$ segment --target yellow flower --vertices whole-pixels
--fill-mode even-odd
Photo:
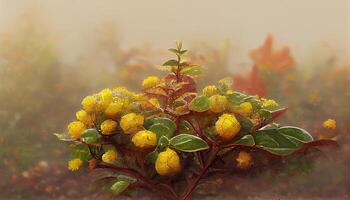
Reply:
[[[279,106],[277,102],[275,100],[262,98],[261,99],[263,103],[262,108],[268,108],[272,109],[270,108],[275,108]]]
[[[70,160],[68,163],[68,169],[71,171],[76,171],[81,167],[83,163],[81,159],[77,158],[76,159]]]
[[[109,150],[105,152],[102,156],[102,161],[107,163],[111,163],[116,160],[117,160],[117,152],[114,150]]]
[[[148,148],[155,147],[157,144],[157,138],[156,134],[152,132],[147,130],[137,132],[132,138],[132,141],[135,146],[141,148]]]
[[[225,92],[227,93],[225,94],[230,95],[234,93],[234,91],[230,89]]]
[[[108,89],[104,89],[98,94],[100,98],[102,107],[104,109],[106,109],[108,106],[113,100],[113,94],[112,90],[111,90],[107,88]]]
[[[114,132],[117,128],[117,122],[109,119],[107,120],[106,120],[101,124],[101,128],[102,134],[106,135],[110,135],[114,133]]]
[[[237,135],[241,128],[241,125],[233,114],[222,114],[217,121],[215,125],[216,131],[217,131],[219,136],[224,140],[230,140],[234,138]]]
[[[121,102],[113,102],[112,104],[111,102],[105,110],[104,113],[106,117],[112,119],[116,119],[118,116],[123,110],[123,103]]]
[[[206,86],[203,90],[203,92],[202,90],[203,95],[209,97],[215,95],[219,93],[219,91],[217,87],[213,85],[208,85],[210,86]]]
[[[333,119],[329,119],[323,122],[323,127],[330,129],[335,129],[336,127],[336,121]]]
[[[243,169],[245,169],[249,167],[253,164],[253,160],[250,154],[244,151],[241,151],[238,155],[238,157],[236,159],[238,167],[239,167]]]
[[[177,153],[173,150],[169,148],[166,149],[166,150],[160,153],[159,154],[158,156],[155,164],[155,168],[158,174],[162,176],[173,176],[177,174],[181,171],[181,168],[180,159]]]
[[[129,134],[134,133],[140,130],[140,129],[144,122],[144,117],[135,113],[130,113],[126,115],[125,115],[121,118],[120,125],[123,130],[125,134]]]
[[[89,115],[85,110],[81,110],[77,112],[76,113],[76,118],[80,121],[84,123],[86,125],[92,125],[94,121],[95,121],[93,116]]]
[[[98,103],[95,97],[93,96],[88,96],[83,99],[82,103],[81,103],[85,111],[89,113],[94,112],[96,111],[98,107]]]
[[[68,130],[69,134],[71,137],[71,138],[75,139],[79,139],[81,134],[82,134],[82,132],[86,130],[86,126],[82,122],[78,121],[73,121],[75,122],[71,122],[68,126]]]
[[[214,95],[209,98],[210,104],[210,110],[213,112],[217,113],[225,111],[227,106],[228,102],[226,97],[221,95]]]
[[[142,87],[143,90],[149,89],[154,87],[161,83],[161,80],[156,76],[151,76],[147,77],[147,78],[143,80]]]
[[[237,110],[233,110],[237,113],[245,117],[249,117],[252,113],[253,111],[253,107],[251,103],[249,102],[245,102],[240,104],[238,109]]]

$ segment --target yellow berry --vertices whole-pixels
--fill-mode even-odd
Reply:
[[[117,161],[117,152],[114,150],[109,150],[105,152],[102,156],[102,161],[107,163],[111,163],[115,161],[116,159]]]
[[[102,134],[106,135],[110,135],[112,134],[116,131],[117,127],[117,122],[109,119],[107,120],[105,120],[101,125],[101,130]]]
[[[216,122],[215,125],[216,130],[221,139],[226,140],[230,140],[234,138],[239,132],[241,128],[241,125],[233,114],[222,114]]]
[[[209,98],[210,104],[210,109],[212,112],[219,113],[225,111],[227,107],[228,101],[226,97],[221,95],[214,95]]]
[[[161,83],[161,80],[156,76],[151,76],[147,77],[147,78],[143,80],[142,87],[143,90],[149,89],[154,87]]]
[[[177,153],[173,150],[169,148],[166,149],[166,150],[160,153],[159,154],[156,161],[155,166],[155,168],[158,174],[162,176],[173,176],[177,174],[181,171],[181,166],[180,159]]]
[[[120,102],[113,102],[112,104],[111,102],[105,110],[104,113],[106,117],[112,119],[116,119],[118,116],[123,110],[123,104]]]
[[[262,108],[271,108],[269,109],[275,108],[279,106],[277,102],[275,100],[262,98],[261,99],[263,103]]]
[[[68,126],[68,132],[71,137],[71,138],[75,139],[79,139],[81,134],[82,134],[82,132],[86,130],[86,128],[85,124],[79,121],[73,121],[75,122],[71,122]]]
[[[330,129],[335,129],[336,127],[336,121],[333,119],[329,119],[323,122],[323,127]]]
[[[94,117],[90,115],[84,110],[79,110],[81,111],[76,112],[76,117],[79,121],[83,122],[85,125],[89,125],[88,126],[93,124],[95,120],[94,121]]]
[[[135,113],[130,113],[126,115],[125,115],[121,118],[120,125],[125,134],[131,134],[136,132],[140,130],[142,125],[143,125],[144,121],[144,117]]]
[[[208,85],[210,86],[206,86],[203,90],[203,92],[202,90],[203,95],[209,97],[215,95],[219,93],[219,91],[217,87],[213,85]]]
[[[83,163],[81,159],[77,158],[76,159],[70,160],[68,163],[68,169],[71,171],[76,171],[81,167]]]
[[[132,141],[135,146],[141,148],[145,148],[143,149],[155,147],[157,144],[157,138],[156,134],[152,132],[147,130],[137,132],[132,138]]]
[[[249,117],[252,113],[253,111],[253,107],[251,103],[249,102],[245,102],[240,104],[238,109],[234,111],[241,115],[245,117]]]
[[[248,153],[244,151],[241,151],[238,155],[237,159],[236,157],[237,165],[238,167],[244,169],[248,168],[249,167],[253,164],[253,160],[251,155]]]
[[[86,112],[91,113],[96,111],[98,107],[98,103],[95,97],[91,96],[89,96],[85,97],[82,101],[82,103],[81,103],[83,107]]]
[[[112,90],[108,89],[104,89],[97,95],[99,95],[101,103],[103,109],[106,109],[111,102],[113,101],[113,95]]]

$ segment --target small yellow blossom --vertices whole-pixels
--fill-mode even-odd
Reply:
[[[84,123],[84,124],[88,126],[93,124],[94,120],[95,121],[93,116],[89,115],[85,110],[81,110],[77,112],[76,113],[76,118],[80,121]]]
[[[89,96],[85,97],[82,101],[82,103],[81,103],[85,111],[89,113],[95,112],[98,108],[98,103],[95,97],[93,96]]]
[[[101,130],[102,134],[106,135],[110,135],[114,133],[117,128],[117,122],[109,119],[107,120],[105,120],[101,125]]]
[[[113,102],[112,104],[111,102],[105,110],[104,113],[107,118],[112,119],[116,119],[118,116],[123,110],[123,103],[121,102]]]
[[[323,122],[323,127],[330,129],[335,129],[336,127],[336,121],[333,119],[329,119]]]
[[[230,89],[225,92],[227,93],[225,94],[230,95],[234,93],[234,91]]]
[[[243,102],[245,103],[241,103],[238,108],[238,109],[235,110],[234,108],[234,112],[235,112],[245,117],[249,117],[251,115],[253,111],[253,107],[251,103],[249,102]]]
[[[135,113],[130,113],[126,115],[125,115],[121,118],[120,125],[123,130],[125,134],[129,134],[134,133],[140,130],[142,125],[143,125],[144,121],[144,117]]]
[[[101,104],[103,109],[106,109],[108,106],[113,100],[113,94],[112,90],[111,90],[107,88],[108,89],[103,89],[98,95],[100,98]]]
[[[248,168],[253,164],[253,160],[251,155],[248,153],[244,151],[240,151],[242,152],[239,152],[237,159],[236,157],[237,165],[238,167],[244,169]]]
[[[77,158],[76,159],[70,160],[68,163],[68,169],[71,171],[76,171],[81,167],[83,163],[81,159]]]
[[[166,149],[166,150],[160,153],[159,154],[156,161],[155,166],[155,168],[158,174],[162,176],[173,176],[177,174],[181,171],[181,166],[180,159],[177,153],[173,150],[169,148]]]
[[[268,108],[272,109],[270,108],[275,108],[279,106],[277,102],[275,100],[269,99],[261,98],[262,102],[263,103],[262,108]]]
[[[222,114],[219,118],[215,124],[215,127],[218,134],[223,140],[230,140],[232,139],[237,135],[241,128],[241,125],[233,114]]]
[[[102,161],[107,163],[111,163],[115,161],[116,159],[117,161],[117,152],[114,150],[109,150],[105,152],[102,156]]]
[[[149,89],[154,87],[160,84],[161,82],[161,80],[156,76],[151,76],[147,77],[147,78],[143,80],[142,87],[143,90]]]
[[[226,97],[227,96],[218,95],[214,95],[209,98],[210,104],[210,109],[212,112],[219,113],[225,111],[227,107],[228,101]]]
[[[217,87],[213,85],[208,85],[210,86],[206,86],[203,90],[203,92],[202,90],[203,95],[209,97],[215,95],[219,93],[219,91]]]
[[[132,141],[135,146],[141,148],[151,148],[156,146],[157,144],[157,138],[156,134],[152,132],[147,130],[137,132],[132,138]]]
[[[73,121],[75,122],[71,122],[68,126],[68,132],[71,137],[71,138],[75,139],[79,139],[81,134],[82,134],[82,132],[86,130],[86,128],[85,124],[79,121]]]

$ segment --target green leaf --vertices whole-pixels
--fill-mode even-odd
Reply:
[[[169,145],[169,141],[168,137],[165,136],[161,136],[158,143],[158,147],[160,147],[164,148],[168,146]]]
[[[281,155],[287,155],[297,150],[302,147],[306,143],[311,142],[313,139],[311,135],[306,131],[302,129],[295,127],[285,126],[287,127],[275,128],[261,129],[256,132],[253,136],[257,147],[259,147],[274,154]]]
[[[208,144],[203,140],[199,137],[193,135],[187,134],[181,134],[171,138],[169,142],[171,147],[177,150],[185,152],[195,152],[205,150],[209,148]]]
[[[239,92],[232,92],[234,93],[227,96],[229,103],[233,104],[234,105],[239,105],[245,101],[246,99],[247,101],[247,97],[251,97],[249,96]]]
[[[131,184],[136,182],[138,180],[136,178],[124,175],[119,175],[118,174],[117,179],[121,181],[125,181],[131,183]]]
[[[197,76],[202,74],[204,68],[201,66],[191,66],[183,68],[180,72],[183,74],[194,76]]]
[[[90,159],[91,158],[90,151],[88,147],[88,146],[80,144],[76,145],[72,145],[71,147],[72,149],[71,154],[71,158],[78,158],[82,160],[82,161],[86,161]]]
[[[208,97],[204,96],[198,96],[192,100],[189,104],[189,109],[193,111],[199,112],[203,112],[209,110],[210,102]]]
[[[259,116],[263,119],[266,120],[271,118],[272,116],[272,115],[270,111],[265,109],[261,109],[259,112]]]
[[[85,130],[81,135],[81,137],[82,141],[83,141],[88,144],[92,144],[98,142],[102,136],[100,135],[96,129],[89,129]]]
[[[235,144],[249,146],[254,146],[255,144],[255,143],[254,139],[252,135],[246,135],[244,136],[235,142],[233,143]]]
[[[179,64],[177,60],[172,59],[170,60],[169,60],[162,64],[162,66],[178,66]]]
[[[124,191],[129,187],[130,183],[126,181],[123,180],[119,180],[115,182],[111,187],[112,188],[110,188],[113,193],[118,194],[122,193]]]
[[[55,135],[59,140],[64,141],[74,141],[74,139],[70,138],[67,134],[61,133],[63,134],[57,133],[52,134]]]
[[[151,126],[150,126],[148,130],[156,134],[158,140],[163,136],[171,137],[173,135],[173,131],[172,133],[171,131],[168,127],[161,124],[155,124]]]
[[[190,124],[186,121],[181,121],[179,127],[180,130],[178,131],[182,134],[193,134],[194,132]]]
[[[158,118],[150,118],[146,119],[145,124],[145,128],[157,134],[157,138],[158,140],[163,136],[167,136],[165,137],[171,138],[174,134],[176,130],[176,125],[171,119],[164,117],[160,117]]]
[[[241,126],[241,132],[250,132],[250,131],[254,125],[248,118],[238,115],[235,115],[235,116],[239,122]]]

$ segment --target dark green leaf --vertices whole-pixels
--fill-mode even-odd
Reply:
[[[88,144],[92,144],[98,142],[100,140],[101,136],[97,130],[95,129],[89,129],[85,130],[81,135],[81,137],[82,141],[83,141]]]
[[[255,140],[256,146],[266,150],[274,154],[281,155],[287,155],[297,150],[302,147],[306,143],[311,142],[313,139],[309,133],[302,129],[295,127],[283,127],[276,129],[272,128],[268,129],[262,129],[257,131],[253,136]]]
[[[172,59],[170,60],[169,60],[162,64],[164,65],[161,66],[178,66],[178,64],[179,64],[177,60]]]
[[[250,119],[247,118],[239,115],[236,115],[236,117],[239,122],[241,126],[241,131],[244,132],[249,132],[252,128],[254,126]]]
[[[208,97],[204,96],[198,96],[192,100],[189,105],[189,109],[193,111],[199,112],[203,112],[209,110],[210,102]]]
[[[170,139],[170,146],[175,149],[180,151],[187,152],[194,152],[204,150],[209,148],[208,144],[203,140],[199,137],[193,135],[187,134],[180,134]]]
[[[72,149],[71,154],[71,158],[78,158],[82,160],[82,161],[86,161],[90,159],[91,158],[90,151],[88,147],[89,146],[78,144],[80,145],[72,145],[71,147]]]
[[[235,142],[233,143],[236,144],[250,146],[254,146],[255,144],[254,139],[252,135],[246,135],[244,136]]]

